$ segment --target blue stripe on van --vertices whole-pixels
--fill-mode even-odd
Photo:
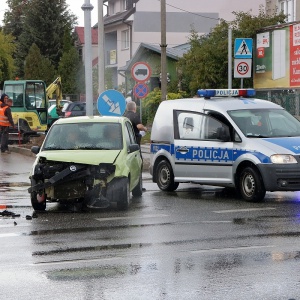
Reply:
[[[151,144],[150,149],[150,153],[154,154],[163,149],[164,150],[175,156],[177,160],[188,161],[201,161],[224,162],[228,162],[237,160],[240,156],[249,153],[255,156],[259,159],[261,163],[270,163],[270,158],[262,153],[256,151],[252,151],[240,149],[233,149],[233,150],[225,148],[221,148],[203,147],[205,148],[197,147],[185,147],[187,151],[183,153],[176,150],[185,148],[180,146],[175,149],[174,144]]]
[[[264,139],[264,141],[266,141],[270,143],[275,144],[282,147],[287,149],[291,151],[296,154],[300,154],[300,138],[298,137],[285,137],[281,138],[272,138]]]

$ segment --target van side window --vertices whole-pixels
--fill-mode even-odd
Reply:
[[[201,134],[200,130],[202,125],[203,120],[203,116],[202,114],[186,111],[176,111],[174,118],[175,122],[174,126],[175,130],[175,138],[180,139],[186,139],[199,140]]]
[[[214,140],[218,139],[217,136],[218,128],[222,128],[223,126],[221,122],[215,119],[208,116],[205,121],[204,130],[204,139]]]
[[[227,127],[225,124],[214,118],[208,115],[203,114],[194,112],[186,111],[176,111],[174,115],[175,124],[174,125],[175,131],[174,133],[175,139],[201,140],[219,140],[219,136],[220,128]]]

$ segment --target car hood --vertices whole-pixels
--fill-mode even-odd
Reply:
[[[119,154],[122,150],[81,150],[83,151],[77,150],[53,150],[49,151],[42,151],[37,154],[37,158],[45,157],[49,161],[55,161],[68,162],[86,164],[94,165],[98,165],[101,163],[114,163]]]
[[[279,153],[296,154],[300,155],[300,137],[281,137],[277,138],[272,138],[262,139],[265,141],[271,144],[267,145],[270,147]],[[278,147],[276,148],[274,149],[274,147]]]

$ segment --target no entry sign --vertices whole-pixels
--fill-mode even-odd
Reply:
[[[235,59],[234,62],[234,77],[237,78],[249,78],[251,77],[252,59]]]

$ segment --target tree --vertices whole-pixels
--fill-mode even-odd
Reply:
[[[191,48],[189,52],[185,54],[178,64],[180,71],[182,88],[187,91],[193,96],[199,88],[224,88],[228,86],[228,35],[229,25],[232,29],[232,35],[233,39],[242,37],[245,38],[255,38],[256,31],[261,28],[285,22],[286,16],[282,13],[278,15],[266,15],[261,7],[259,14],[255,17],[248,12],[234,12],[235,20],[231,22],[222,21],[206,35],[200,36],[194,31],[191,32],[190,40]],[[252,79],[244,79],[244,87],[253,87]],[[233,79],[233,87],[239,86],[240,79]]]
[[[29,50],[34,42],[40,50],[42,55],[50,60],[56,69],[63,54],[64,41],[66,40],[66,31],[70,37],[71,35],[71,30],[76,20],[75,16],[69,13],[67,9],[68,7],[65,0],[49,0],[45,1],[35,0],[25,1],[27,8],[22,16],[21,27],[22,25],[22,31],[18,39],[17,53],[16,58],[19,76],[23,76],[24,72],[24,67],[23,62],[28,53]],[[13,10],[17,10],[15,6]]]
[[[45,81],[46,85],[48,85],[54,81],[56,75],[56,71],[50,60],[47,58],[42,56],[40,51],[37,45],[33,44],[29,50],[28,56],[26,57],[24,71],[25,69],[25,79],[37,79]]]
[[[12,79],[15,67],[14,65],[13,54],[15,50],[15,48],[14,39],[12,35],[5,35],[1,30],[0,33],[0,82],[10,79]]]
[[[4,13],[4,21],[3,19],[4,24],[3,29],[6,34],[11,34],[16,38],[14,39],[18,40],[18,38],[21,34],[23,29],[24,17],[26,15],[27,11],[30,7],[30,1],[22,0],[6,0],[9,10]]]
[[[63,93],[71,94],[80,92],[80,90],[78,86],[78,82],[80,66],[80,61],[78,53],[75,47],[71,47],[68,51],[64,52],[64,53],[59,64],[58,72],[62,79],[63,91]]]

